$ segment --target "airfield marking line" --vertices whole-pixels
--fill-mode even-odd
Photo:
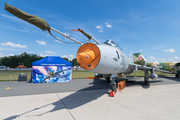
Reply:
[[[74,120],[76,120],[67,107],[61,99],[57,94],[58,93],[55,93],[59,99],[63,104],[67,110]]]

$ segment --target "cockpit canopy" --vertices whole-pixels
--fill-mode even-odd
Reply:
[[[119,47],[117,43],[116,45],[116,42],[110,39],[107,40],[102,44],[106,44],[112,46]]]
[[[119,45],[114,41],[110,39],[107,40],[103,42],[103,44],[107,44],[107,45],[116,47],[120,48],[121,51],[123,52],[123,51]]]

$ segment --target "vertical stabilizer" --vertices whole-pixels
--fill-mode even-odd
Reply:
[[[133,61],[136,65],[137,64],[141,65],[146,66],[147,62],[147,61],[144,56],[140,53],[134,53],[133,56]]]

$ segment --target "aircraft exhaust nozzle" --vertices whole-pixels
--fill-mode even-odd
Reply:
[[[95,68],[98,64],[100,60],[100,51],[99,49],[95,44],[91,43],[85,43],[87,44],[83,44],[79,49],[77,53],[77,60],[80,66],[84,69],[89,70]]]

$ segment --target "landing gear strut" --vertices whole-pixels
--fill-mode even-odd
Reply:
[[[149,77],[148,74],[149,76],[148,70],[145,70],[144,73],[145,73],[144,78],[144,84],[147,85],[148,85],[149,81]]]
[[[175,76],[176,78],[180,78],[180,74],[176,74]]]
[[[116,91],[116,85],[115,78],[112,78],[112,80],[110,84],[111,91]]]
[[[110,84],[110,77],[105,77],[105,78],[108,84],[109,82]]]
[[[111,88],[110,95],[108,96],[113,97],[114,97],[114,96],[117,91],[116,86],[115,77],[113,77],[110,84],[110,90]]]

